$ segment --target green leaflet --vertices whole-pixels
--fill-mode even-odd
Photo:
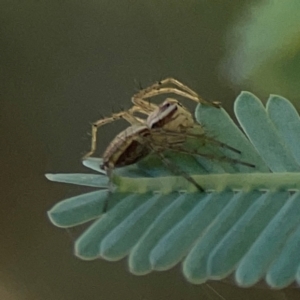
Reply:
[[[93,219],[97,219],[78,239],[75,244],[75,254],[82,259],[90,260],[100,257],[110,260],[118,260],[128,255],[130,271],[135,274],[146,274],[154,270],[166,270],[183,260],[183,272],[188,281],[199,284],[211,279],[220,280],[234,272],[238,285],[248,287],[265,278],[270,287],[283,288],[295,281],[300,282],[300,258],[299,254],[300,236],[300,191],[300,137],[300,122],[298,114],[289,101],[279,96],[271,96],[265,108],[257,97],[250,93],[244,91],[235,102],[235,113],[244,133],[234,123],[224,110],[205,106],[198,106],[195,113],[196,120],[203,125],[208,135],[241,151],[241,155],[214,145],[204,144],[203,153],[213,153],[215,159],[211,160],[203,157],[184,154],[167,152],[165,156],[188,174],[205,189],[205,193],[198,191],[195,186],[181,176],[174,176],[155,155],[149,156],[137,165],[115,170],[113,178],[114,190],[110,188],[107,178],[99,168],[101,159],[93,158],[83,163],[90,168],[103,174],[99,175],[83,174],[47,174],[48,180],[98,187],[100,190],[61,201],[47,213],[54,225],[62,227],[71,227]],[[218,159],[223,156],[254,164],[255,168],[233,163],[229,160]],[[109,204],[107,212],[103,213],[105,203]]]
[[[242,191],[259,190],[263,191],[272,190],[285,190],[294,191],[300,189],[300,173],[284,172],[280,173],[246,173],[241,176],[241,173],[229,174],[227,173],[221,174],[195,175],[191,177],[207,191],[220,191],[227,190]],[[193,193],[198,192],[197,188],[191,183],[180,177],[172,176],[166,176],[168,177],[153,178],[143,178],[135,179],[128,177],[116,177],[114,181],[118,187],[118,191],[122,192],[143,193],[148,191],[159,192],[163,194],[167,194],[175,191]]]

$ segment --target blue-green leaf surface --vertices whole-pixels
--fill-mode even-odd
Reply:
[[[100,168],[101,159],[93,158],[84,161],[85,166],[101,173],[100,175],[90,174],[47,174],[48,180],[96,187],[97,191],[64,200],[55,205],[48,213],[50,219],[53,224],[60,227],[70,227],[96,219],[78,239],[75,244],[75,254],[82,259],[89,260],[101,257],[107,260],[116,261],[128,256],[130,272],[141,276],[155,270],[167,270],[182,261],[184,277],[193,284],[200,284],[210,280],[221,280],[234,273],[238,286],[249,287],[263,279],[271,288],[283,288],[295,281],[300,282],[300,193],[300,122],[298,113],[289,101],[279,96],[271,95],[265,108],[259,99],[249,92],[242,92],[235,102],[235,113],[242,129],[236,126],[225,110],[206,106],[198,106],[195,113],[196,120],[204,127],[208,136],[240,150],[240,154],[208,142],[190,141],[186,147],[198,147],[200,152],[213,154],[213,159],[185,154],[166,152],[165,157],[193,178],[206,192],[200,192],[192,183],[181,176],[176,176],[165,167],[158,156],[151,155],[136,165],[115,170],[111,183]],[[233,163],[234,159],[253,164],[255,168]]]

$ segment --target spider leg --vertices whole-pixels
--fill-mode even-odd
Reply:
[[[207,136],[203,136],[204,140],[207,140],[212,143],[219,146],[221,148],[223,148],[231,150],[231,151],[236,153],[241,154],[241,151],[233,147],[228,145],[213,138]]]
[[[220,107],[220,103],[218,102],[209,102],[203,99],[199,96],[198,95],[196,96],[190,94],[186,92],[173,87],[160,87],[160,88],[152,90],[148,92],[143,95],[143,98],[149,98],[163,94],[175,94],[194,101],[198,103],[201,103],[206,105],[213,106],[218,108]]]
[[[218,146],[222,148],[228,149],[236,153],[241,154],[241,151],[235,148],[217,140],[204,134],[205,133],[200,134],[196,134],[187,132],[178,132],[162,129],[164,128],[154,128],[156,129],[152,129],[152,133],[155,137],[155,135],[159,136],[163,135],[167,135],[176,137],[183,142],[185,141],[187,137],[193,138],[205,141],[207,141]]]
[[[198,137],[208,141],[211,143],[216,145],[222,148],[228,149],[236,153],[241,154],[241,151],[233,147],[214,138],[207,135],[204,130],[202,126],[198,125],[195,125],[193,128],[189,129],[186,131],[186,135],[190,137],[194,137],[196,138]],[[197,132],[198,130],[200,133],[199,135]]]
[[[85,159],[91,156],[96,150],[96,146],[97,134],[98,128],[104,125],[115,121],[120,119],[124,119],[132,125],[141,125],[145,122],[143,120],[132,115],[133,111],[137,110],[139,110],[134,107],[133,108],[127,111],[123,111],[118,113],[113,114],[109,117],[102,119],[96,121],[96,122],[92,123],[91,138],[91,146],[90,150],[87,154],[86,153],[82,159]]]
[[[160,87],[156,89],[154,89],[149,91],[143,95],[143,98],[149,98],[163,94],[167,94],[171,93],[187,98],[192,100],[196,102],[201,102],[201,101],[198,96],[191,95],[188,93],[184,91],[181,91],[181,90],[174,87]],[[205,102],[204,99],[203,101]]]
[[[143,106],[148,105],[150,112],[154,110],[156,106],[152,106],[147,103],[144,99],[153,97],[159,95],[168,93],[172,93],[192,100],[198,103],[201,103],[219,108],[220,106],[220,102],[209,102],[201,98],[198,94],[188,87],[179,81],[173,78],[167,78],[157,82],[146,88],[141,90],[136,94],[132,98],[132,102],[136,105],[143,107]],[[166,87],[167,84],[172,84],[176,87]]]
[[[205,104],[211,105],[215,107],[220,108],[221,107],[221,103],[217,101],[209,102],[200,97],[198,94],[186,85],[174,78],[170,77],[160,81],[160,85],[163,85],[172,84],[186,92],[193,96],[197,97],[199,100],[198,102]]]
[[[135,106],[140,108],[141,112],[148,115],[156,109],[157,109],[158,106],[154,104],[149,101],[147,101],[140,97],[138,92],[138,94],[134,95],[131,100],[132,100],[132,102]]]
[[[200,156],[207,158],[211,160],[215,160],[220,161],[230,162],[234,164],[238,164],[253,168],[257,167],[253,164],[239,160],[240,159],[235,159],[225,156],[218,156],[211,154],[203,153],[193,150],[195,151],[190,151],[185,149],[179,145],[170,145],[165,148],[176,152],[178,152],[183,153],[191,155],[195,155]]]
[[[157,84],[163,85],[172,84],[185,91],[191,95],[198,97],[198,94],[187,86],[181,82],[175,79],[176,78],[168,77],[170,78],[166,78],[158,82],[160,83]]]
[[[114,185],[112,181],[113,171],[113,169],[112,168],[108,168],[106,171],[107,175],[109,179],[108,187],[109,193],[112,193],[114,189]],[[107,212],[108,208],[109,201],[109,197],[108,196],[105,200],[103,207],[102,214],[103,212],[103,214]]]
[[[161,160],[164,165],[173,173],[177,175],[181,176],[194,185],[199,191],[203,192],[205,191],[189,174],[182,170],[168,159],[168,158],[165,157],[161,151],[157,150],[155,150],[152,146],[153,154],[156,154]]]

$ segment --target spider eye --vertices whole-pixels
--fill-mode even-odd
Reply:
[[[161,109],[164,110],[165,110],[171,107],[172,108],[175,110],[177,109],[176,104],[175,107],[173,103],[168,101],[169,102],[165,102],[161,105]]]
[[[161,106],[161,108],[166,109],[169,107],[170,107],[171,104],[168,102],[164,102]]]

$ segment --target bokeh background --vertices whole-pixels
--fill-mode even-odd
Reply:
[[[243,90],[250,90],[265,102],[269,94],[280,94],[290,99],[299,110],[300,86],[300,2],[296,0],[284,1],[217,1],[192,0],[186,1],[144,1],[130,0],[118,1],[38,0],[16,1],[0,0],[0,132],[2,139],[0,150],[1,163],[0,250],[0,299],[11,300],[128,299],[134,300],[167,299],[299,299],[300,291],[294,288],[276,291],[261,287],[246,289],[239,288],[232,282],[212,282],[208,285],[195,286],[185,282],[179,266],[167,272],[155,273],[142,277],[136,277],[128,272],[126,261],[112,263],[101,260],[89,262],[81,261],[73,255],[73,244],[78,232],[56,228],[47,219],[46,211],[60,200],[86,191],[85,188],[47,182],[43,173],[80,172],[89,172],[81,165],[80,158],[89,148],[89,123],[113,112],[130,106],[130,98],[137,90],[167,76],[172,76],[186,83],[206,99],[221,101],[231,114],[234,98]],[[108,126],[99,132],[99,156],[112,138],[125,126],[123,122]],[[184,103],[190,107],[194,108],[193,103]]]

